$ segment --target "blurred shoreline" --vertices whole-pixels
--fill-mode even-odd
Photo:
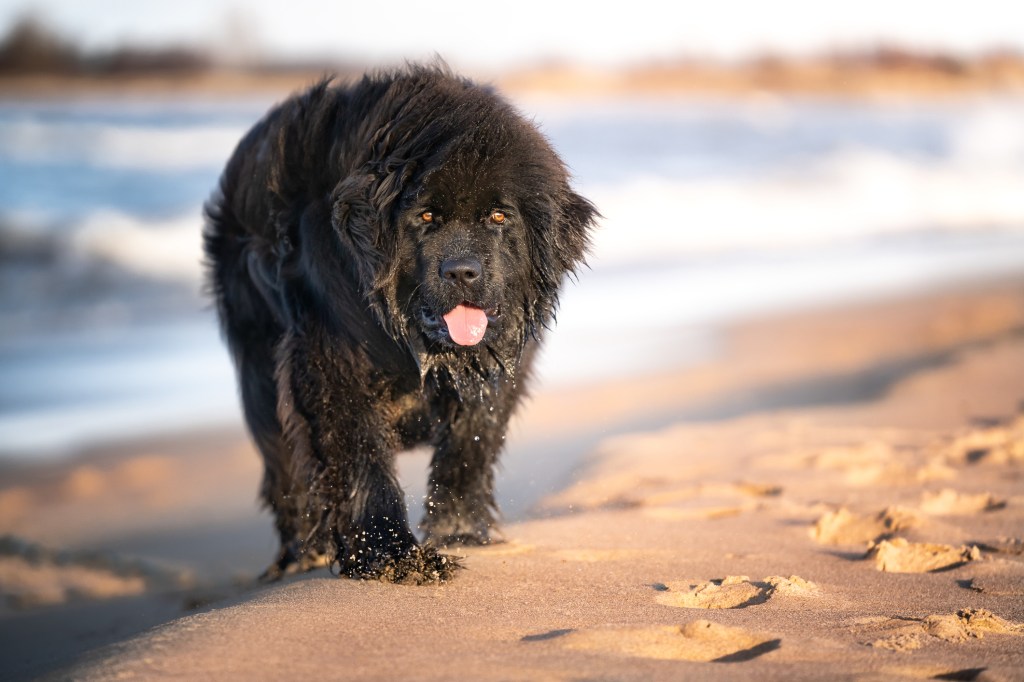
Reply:
[[[686,95],[745,96],[766,94],[866,98],[934,98],[987,93],[1024,93],[1024,56],[1009,52],[996,52],[972,58],[911,53],[892,48],[870,51],[802,58],[787,58],[770,55],[735,63],[697,59],[606,68],[557,63],[532,65],[495,72],[451,65],[456,69],[513,95],[539,94],[571,97],[590,96]],[[227,97],[292,92],[331,74],[342,80],[353,80],[374,66],[332,63],[297,65],[277,64],[247,67],[206,66],[181,70],[132,70],[122,73],[94,73],[0,72],[0,99],[55,98],[131,95],[168,96],[193,94],[208,97]]]

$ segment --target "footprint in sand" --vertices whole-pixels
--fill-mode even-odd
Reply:
[[[872,559],[878,571],[900,573],[923,573],[952,568],[981,558],[980,550],[975,546],[966,546],[954,547],[949,545],[925,543],[912,543],[903,538],[894,538],[890,540],[883,540],[871,546],[865,558]]]
[[[889,507],[876,514],[855,514],[844,507],[827,513],[818,519],[810,530],[811,537],[820,543],[831,545],[860,545],[879,541],[893,536],[899,531],[917,526],[921,521],[912,511],[898,507]]]
[[[809,596],[817,593],[818,589],[816,585],[797,576],[786,578],[775,576],[766,577],[761,581],[752,581],[748,576],[728,576],[722,579],[701,582],[685,581],[676,581],[661,584],[657,587],[660,591],[655,600],[660,604],[674,607],[689,608],[722,609],[743,608],[766,602],[770,598],[778,594]]]
[[[1024,597],[1024,565],[1016,561],[1009,561],[997,558],[975,565],[972,576],[969,580],[961,582],[961,586],[987,595],[998,596]]]
[[[957,438],[941,449],[948,460],[955,464],[1004,464],[1024,462],[1024,415],[1018,417],[1009,425],[973,430]]]
[[[748,661],[779,648],[782,640],[773,636],[719,624],[705,620],[697,620],[680,626],[612,627],[582,630],[562,630],[524,637],[523,641],[538,641],[553,640],[566,649],[595,652],[658,660],[680,660],[727,663]]]
[[[865,558],[873,560],[877,569],[885,572],[908,573],[922,573],[949,569],[980,558],[980,550],[975,546],[955,547],[943,544],[921,543],[912,543],[902,537],[894,537],[896,533],[920,525],[921,518],[910,510],[897,507],[891,507],[872,515],[860,515],[843,508],[824,514],[810,529],[810,536],[822,544],[839,545],[870,544]],[[980,501],[971,499],[970,505],[980,505]],[[959,500],[960,496],[953,492],[953,501]]]
[[[882,617],[865,619],[854,624],[853,631],[866,639],[863,643],[871,647],[903,652],[910,651],[941,641],[953,643],[961,643],[973,638],[981,639],[987,634],[1024,636],[1024,625],[1008,621],[985,609],[966,608],[949,615],[932,615],[922,618],[904,617],[892,618]]]
[[[994,553],[1020,556],[1024,554],[1024,539],[1017,537],[1003,537],[999,538],[985,540],[977,543],[979,547],[985,551]]]
[[[923,512],[934,515],[963,515],[994,511],[1005,508],[1007,504],[1005,500],[998,499],[989,493],[968,494],[946,488],[940,491],[923,493],[920,508]]]
[[[967,582],[966,586],[975,591],[994,596],[1003,596],[1024,597],[1024,577],[1018,575],[1016,576],[996,576],[976,577],[971,579]]]
[[[811,456],[808,461],[816,469],[838,471],[842,473],[846,483],[855,486],[895,485],[936,480],[949,480],[955,478],[956,473],[947,463],[948,457],[934,454],[923,461],[914,451],[896,448],[884,441],[868,441],[858,445],[836,446],[824,449]]]

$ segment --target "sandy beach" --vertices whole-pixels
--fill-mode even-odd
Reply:
[[[0,451],[0,680],[439,680],[604,682],[614,680],[931,680],[1024,681],[1024,45],[1005,7],[917,8],[865,3],[841,14],[803,2],[743,7],[638,4],[614,13],[522,3],[488,19],[486,6],[279,6],[214,2],[98,13],[86,3],[16,1],[0,15]],[[340,578],[328,566],[268,583],[258,578],[280,551],[271,513],[259,505],[263,464],[244,425],[227,335],[250,346],[278,324],[251,324],[254,291],[287,312],[289,345],[274,347],[277,393],[263,402],[301,446],[306,423],[333,457],[343,452],[331,426],[377,422],[358,409],[360,389],[314,390],[339,337],[358,339],[370,356],[397,359],[355,315],[317,312],[359,305],[375,261],[397,252],[375,222],[420,235],[414,292],[405,275],[375,277],[426,335],[479,345],[491,319],[499,342],[515,321],[547,318],[546,292],[585,249],[587,262],[566,275],[528,394],[511,421],[495,482],[503,522],[491,546],[439,548],[458,564],[452,579],[420,585]],[[368,70],[401,68],[409,60],[445,66],[506,99],[508,106],[456,85],[353,88]],[[479,425],[454,406],[455,426],[408,411],[408,400],[393,409],[454,443],[483,440],[505,413],[498,401]],[[413,530],[423,515],[431,450],[402,452],[395,463]],[[430,295],[432,270],[506,295]],[[326,78],[335,93],[267,111]],[[453,377],[451,400],[495,400],[505,389],[470,391]],[[516,390],[524,376],[498,344],[486,344]],[[342,499],[346,484],[329,471],[316,484]],[[463,481],[474,469],[464,450],[450,474]],[[356,434],[374,459],[389,439]],[[531,275],[544,285],[513,293]],[[345,519],[345,501],[323,518]]]
[[[499,492],[507,517],[504,545],[454,550],[466,567],[450,583],[418,587],[339,579],[322,570],[264,587],[254,579],[275,548],[269,519],[255,507],[259,462],[241,429],[191,433],[98,448],[51,463],[6,465],[0,486],[0,562],[0,666],[6,679],[276,679],[309,675],[331,679],[980,679],[1024,680],[1024,283],[1014,278],[751,320],[716,331],[716,356],[691,367],[625,380],[536,392],[513,427]],[[411,452],[399,461],[412,513],[417,514],[427,454]]]

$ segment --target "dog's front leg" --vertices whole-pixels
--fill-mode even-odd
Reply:
[[[454,396],[448,398],[447,420],[442,420],[442,425],[435,439],[435,451],[432,459],[425,514],[420,526],[430,544],[438,546],[453,544],[489,544],[500,540],[497,534],[499,512],[495,497],[495,471],[498,458],[503,447],[509,418],[516,403],[516,389],[508,382],[500,381],[495,383],[485,383],[480,390],[466,392],[479,399],[457,401]]]
[[[403,582],[430,582],[448,579],[457,567],[451,559],[429,548],[419,547],[409,527],[403,496],[394,471],[394,456],[397,438],[381,409],[387,400],[382,387],[375,385],[357,351],[348,353],[334,340],[318,337],[316,333],[288,334],[278,354],[279,412],[289,442],[295,454],[296,478],[309,487],[307,514],[310,529],[305,543],[308,550],[333,556],[343,576]]]

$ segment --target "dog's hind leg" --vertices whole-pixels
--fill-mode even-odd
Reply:
[[[290,473],[284,465],[288,460],[287,447],[282,440],[279,433],[275,435],[267,434],[256,435],[254,430],[254,437],[264,461],[264,471],[260,492],[260,496],[265,505],[273,512],[275,519],[275,526],[280,542],[278,554],[261,576],[261,580],[274,580],[296,570],[306,570],[316,565],[314,557],[305,555],[301,550],[302,540],[298,529],[300,517],[295,502],[295,496]]]
[[[232,344],[238,373],[242,405],[248,427],[263,460],[264,470],[259,497],[273,513],[280,544],[278,555],[261,577],[270,581],[290,572],[308,570],[322,564],[318,548],[308,545],[305,540],[310,531],[308,519],[304,514],[307,492],[303,487],[295,485],[296,452],[293,445],[285,436],[281,414],[282,404],[278,391],[277,348],[280,331],[271,324],[237,331],[247,341]],[[285,417],[289,414],[285,405]]]
[[[278,400],[275,373],[276,346],[283,333],[272,295],[253,255],[250,238],[236,235],[240,229],[229,216],[218,211],[211,218],[211,224],[205,235],[205,248],[210,261],[210,280],[216,299],[223,332],[229,346],[236,370],[245,420],[253,440],[263,459],[264,474],[259,497],[273,513],[280,542],[280,553],[264,573],[263,578],[273,579],[296,567],[301,568],[298,549],[303,529],[292,486],[292,454],[284,439],[278,413]]]

